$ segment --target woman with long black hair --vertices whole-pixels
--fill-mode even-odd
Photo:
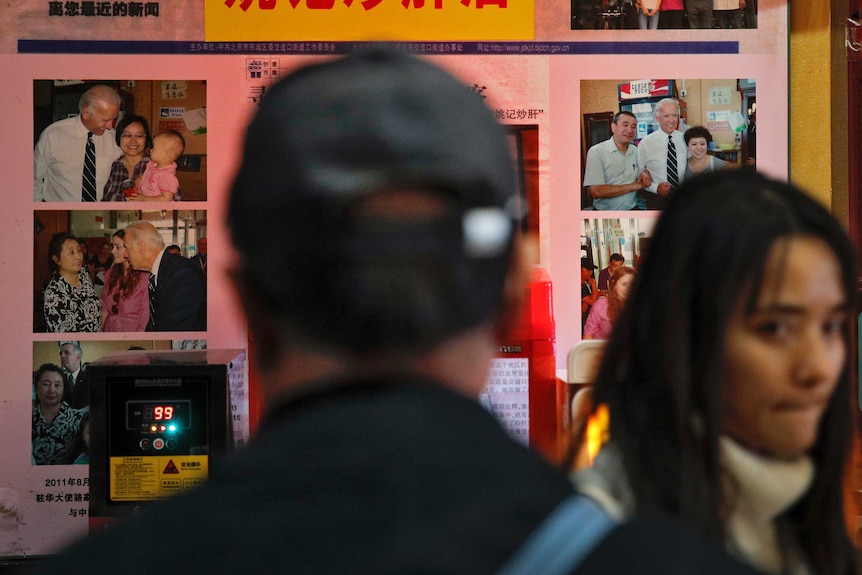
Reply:
[[[848,575],[855,573],[856,555],[845,528],[842,485],[853,435],[850,334],[850,311],[856,280],[852,245],[840,225],[821,205],[797,189],[748,170],[732,170],[695,177],[676,192],[664,210],[637,273],[629,300],[615,325],[595,384],[594,403],[607,405],[610,416],[610,440],[600,452],[593,467],[574,476],[579,488],[618,516],[659,514],[674,517],[762,571],[792,575]]]

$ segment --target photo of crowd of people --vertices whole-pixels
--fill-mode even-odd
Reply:
[[[34,331],[60,333],[109,332],[206,331],[207,298],[206,287],[207,252],[206,227],[197,224],[205,221],[206,212],[161,212],[52,210],[34,212],[35,249],[34,260]]]
[[[756,29],[758,11],[757,0],[571,0],[571,29],[640,29],[644,30],[671,29]]]
[[[582,209],[607,211],[624,210],[659,210],[682,182],[699,174],[745,166],[754,166],[756,162],[756,103],[755,80],[644,80],[640,81],[610,80],[583,81],[581,94],[583,159]]]
[[[54,202],[147,201],[206,200],[206,87],[203,81],[157,81],[149,80],[75,81],[35,80],[34,85],[34,202]]]

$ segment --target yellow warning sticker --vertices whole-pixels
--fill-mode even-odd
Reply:
[[[204,455],[168,455],[170,456],[114,457],[110,458],[110,499],[114,501],[140,501],[161,499],[198,486],[206,479],[208,472],[208,457]]]

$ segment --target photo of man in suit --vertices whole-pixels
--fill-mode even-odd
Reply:
[[[59,347],[59,360],[65,376],[63,399],[72,407],[76,409],[89,409],[89,382],[82,364],[83,352],[78,341],[63,341]]]
[[[136,270],[150,272],[150,320],[146,331],[206,331],[206,286],[203,274],[199,266],[187,259],[179,255],[167,253],[164,241],[157,229],[148,222],[135,222],[125,228],[125,243],[130,264]]]

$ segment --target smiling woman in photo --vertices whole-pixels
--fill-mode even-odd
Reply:
[[[127,196],[132,194],[134,190],[133,183],[134,179],[142,175],[149,160],[147,153],[152,144],[152,139],[147,120],[142,116],[127,114],[119,121],[116,131],[116,140],[123,153],[120,157],[113,162],[110,175],[103,191],[102,201],[125,201]]]
[[[708,154],[709,147],[713,140],[711,133],[705,128],[701,126],[695,126],[687,130],[684,134],[684,139],[688,150],[689,156],[687,163],[685,175],[686,178],[702,173],[706,173],[727,168],[728,166],[726,162],[712,155]]]

